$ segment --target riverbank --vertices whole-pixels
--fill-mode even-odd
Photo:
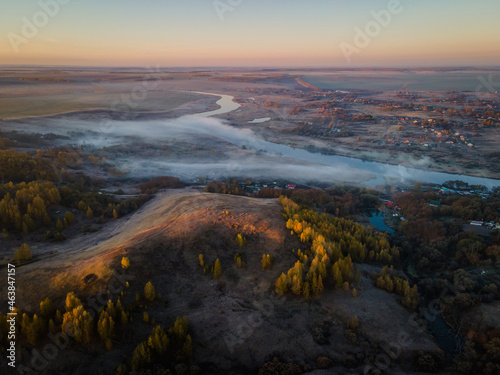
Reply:
[[[438,163],[429,157],[425,156],[419,159],[406,152],[399,152],[399,153],[379,151],[375,148],[367,148],[358,146],[351,148],[345,145],[337,146],[328,146],[327,144],[317,140],[313,140],[303,137],[278,135],[274,133],[266,132],[266,139],[274,143],[285,145],[291,145],[290,147],[324,155],[344,157],[356,159],[365,162],[370,162],[386,164],[395,167],[408,168],[424,171],[448,174],[451,180],[456,180],[463,176],[474,178],[496,180],[497,184],[491,186],[500,186],[500,175],[489,170],[480,168],[470,169],[448,162],[447,164]],[[406,178],[411,179],[411,175],[407,175]]]

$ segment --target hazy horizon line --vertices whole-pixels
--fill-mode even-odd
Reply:
[[[231,65],[226,66],[220,65],[187,65],[181,66],[157,65],[156,67],[163,69],[216,69],[220,70],[225,69],[251,69],[274,70],[302,70],[306,69],[311,70],[360,70],[373,69],[377,70],[398,69],[404,69],[408,70],[423,69],[431,70],[440,69],[451,69],[455,70],[460,69],[464,70],[485,69],[500,69],[500,65],[409,65],[393,65],[395,66],[380,65],[351,67],[337,66],[296,66],[268,65],[257,66],[245,65],[247,66]],[[0,64],[0,68],[61,68],[98,69],[108,69],[112,68],[121,69],[151,69],[152,65],[85,65],[63,64],[59,65],[39,64]]]

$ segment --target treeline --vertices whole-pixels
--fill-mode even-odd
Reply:
[[[111,195],[106,194],[93,191],[81,191],[73,184],[69,184],[66,186],[61,187],[60,192],[62,205],[87,213],[90,209],[92,213],[91,217],[114,218],[124,216],[131,212],[134,212],[149,200],[149,196],[145,195],[137,197],[120,200]]]
[[[462,353],[460,353],[455,362],[455,368],[459,374],[464,375],[475,374],[494,375],[500,373],[500,328],[494,327],[479,323],[471,323],[461,333],[467,337],[468,341]]]
[[[12,150],[0,150],[0,182],[9,182],[11,181],[15,183],[25,182],[29,182],[37,180],[43,180],[54,181],[57,177],[54,169],[49,160],[39,158],[35,158],[25,153],[19,152]]]
[[[493,272],[495,263],[500,262],[500,235],[498,231],[492,230],[480,236],[473,231],[465,231],[463,224],[467,224],[469,220],[499,221],[500,196],[495,188],[486,200],[476,196],[460,196],[456,195],[443,197],[429,193],[410,193],[396,194],[393,198],[400,206],[407,221],[402,222],[397,233],[393,238],[400,248],[403,256],[403,262],[413,277],[419,277],[419,294],[428,301],[439,298],[444,302],[443,315],[452,328],[459,334],[466,339],[464,348],[455,359],[455,370],[461,374],[497,374],[500,370],[500,336],[498,327],[482,325],[483,323],[470,315],[470,309],[481,303],[491,303],[500,298],[497,273]],[[402,303],[407,299],[408,291],[406,284],[401,289],[401,283],[396,283],[391,270],[386,270],[386,274],[376,277],[376,285],[384,289],[391,288],[402,296]],[[454,189],[463,189],[484,190],[479,186],[469,186],[459,181],[451,181],[446,185]],[[441,207],[432,207],[429,203],[431,199],[441,201]]]
[[[500,200],[495,195],[487,200],[477,196],[464,196],[454,195],[445,197],[441,197],[433,193],[423,193],[407,192],[401,194],[396,197],[397,202],[403,210],[405,217],[413,219],[425,217],[430,218],[451,217],[463,220],[500,221]],[[433,207],[428,203],[432,200],[441,202],[441,207]]]
[[[399,250],[395,247],[391,247],[386,235],[382,233],[374,232],[362,225],[348,219],[336,217],[326,214],[320,214],[316,211],[302,208],[290,199],[284,197],[279,199],[284,209],[284,215],[287,220],[287,228],[292,230],[295,234],[299,235],[301,241],[311,243],[313,249],[323,247],[327,251],[329,255],[338,258],[349,255],[354,262],[363,262],[367,260],[375,261],[387,264],[391,264],[399,259]]]
[[[63,309],[58,309],[55,303],[48,298],[40,302],[38,310],[32,314],[23,312],[16,308],[12,312],[17,314],[18,318],[15,325],[17,347],[20,349],[37,347],[44,344],[49,338],[76,343],[84,348],[94,347],[99,340],[107,350],[112,350],[115,344],[130,338],[130,331],[134,329],[127,326],[139,312],[139,308],[147,308],[147,304],[161,297],[155,291],[153,286],[150,282],[145,285],[143,295],[136,295],[136,302],[127,307],[123,306],[119,296],[115,302],[111,298],[97,312],[93,308],[86,308],[80,299],[72,292],[68,293],[64,301]],[[122,374],[127,373],[129,367],[133,372],[148,368],[153,363],[166,367],[173,366],[179,363],[189,362],[193,353],[193,345],[189,330],[188,318],[184,317],[177,317],[173,325],[165,330],[159,325],[154,327],[149,337],[135,348],[130,360],[118,367],[117,372]],[[0,313],[0,351],[4,351],[9,346],[8,333],[10,329],[6,315]],[[144,309],[144,323],[154,325],[154,319],[150,320]],[[125,290],[120,295],[126,295]]]
[[[224,194],[235,195],[245,195],[244,188],[240,186],[238,180],[230,180],[226,181],[212,181],[208,183],[204,189],[205,192],[212,193]]]
[[[181,188],[185,186],[185,185],[180,179],[176,177],[166,176],[162,176],[160,177],[156,177],[148,181],[143,183],[140,187],[141,193],[146,194],[155,194],[158,190],[168,188]]]
[[[40,302],[38,313],[31,314],[15,309],[19,318],[16,322],[16,331],[20,333],[19,338],[20,343],[27,343],[33,347],[42,344],[47,334],[65,334],[74,339],[74,341],[83,345],[89,344],[96,335],[100,337],[108,350],[112,349],[111,339],[115,336],[118,327],[123,327],[129,322],[130,312],[124,309],[119,298],[114,302],[109,299],[107,303],[98,313],[98,318],[94,319],[91,311],[86,310],[81,301],[74,293],[70,292],[66,297],[63,310],[57,309],[55,303],[48,298]],[[6,347],[7,341],[7,335],[6,316],[0,313],[0,347]]]
[[[403,298],[399,301],[403,306],[411,310],[415,310],[418,306],[420,298],[417,285],[410,287],[409,281],[396,275],[393,267],[384,266],[379,275],[374,275],[375,283],[376,287],[383,289],[391,293],[395,293],[401,296]]]
[[[102,185],[102,181],[96,180],[82,174],[70,174],[62,168],[59,177],[63,178],[65,186],[58,187],[53,183],[58,177],[56,173],[61,166],[74,166],[81,163],[82,155],[75,153],[52,149],[43,152],[38,150],[36,158],[24,153],[11,150],[7,151],[0,151],[0,178],[11,182],[0,184],[0,227],[5,238],[10,233],[18,235],[26,235],[44,227],[49,228],[45,235],[46,240],[64,240],[65,236],[61,232],[76,221],[74,214],[80,211],[89,219],[97,220],[116,219],[138,209],[150,198],[146,194],[139,197],[119,200],[112,196],[97,191]],[[160,186],[173,185],[179,186],[180,180],[173,178],[163,177],[149,183],[145,188],[149,189]],[[74,212],[66,212],[64,217],[57,218],[50,214],[49,206],[59,205]],[[89,162],[102,162],[98,157],[89,156]],[[53,162],[47,158],[54,158]]]
[[[264,187],[254,194],[246,194],[242,185],[240,185],[238,180],[229,180],[225,181],[219,181],[209,182],[205,188],[205,192],[224,194],[243,195],[252,195],[258,198],[277,198],[284,196],[290,198],[298,204],[313,207],[324,212],[337,216],[346,217],[352,216],[357,214],[362,210],[376,208],[380,203],[379,198],[379,193],[374,190],[367,188],[360,188],[344,186],[336,186],[327,190],[313,189],[308,190],[298,189],[294,190]]]
[[[427,271],[449,266],[451,261],[456,262],[458,266],[471,266],[487,265],[500,260],[500,234],[493,229],[488,237],[480,236],[472,231],[466,232],[462,226],[470,220],[499,221],[500,198],[495,194],[488,199],[471,196],[461,196],[439,197],[434,194],[409,192],[397,195],[393,198],[399,204],[406,219],[399,227],[399,234],[393,237],[405,251],[407,260],[416,266],[418,270]],[[432,207],[429,203],[431,199],[440,200],[442,205],[438,207]]]
[[[303,252],[299,248],[297,255],[299,259],[293,268],[279,277],[275,286],[276,292],[281,295],[290,290],[293,294],[302,295],[307,299],[322,293],[325,281],[329,279],[333,288],[343,288],[349,290],[351,281],[359,280],[359,271],[354,271],[353,261],[358,262],[370,260],[389,264],[399,259],[399,252],[397,248],[390,246],[385,234],[375,233],[361,225],[349,220],[319,213],[311,209],[303,208],[292,200],[283,196],[278,200],[283,207],[283,214],[287,222],[286,226],[294,234],[298,235],[301,242],[305,243],[309,249]]]
[[[51,222],[47,209],[50,205],[57,204],[62,200],[58,190],[51,182],[40,182],[36,181],[27,183],[23,182],[18,184],[10,183],[0,186],[0,194],[4,197],[0,202],[0,217],[2,228],[26,234],[34,231],[40,226],[49,226]]]
[[[44,227],[50,227],[55,223],[55,228],[46,234],[46,239],[63,239],[60,232],[75,222],[74,213],[67,211],[64,218],[56,219],[51,217],[49,207],[53,205],[61,205],[69,209],[83,211],[88,219],[99,218],[111,218],[116,219],[136,210],[148,200],[149,196],[142,196],[135,198],[130,198],[119,201],[112,196],[95,192],[83,192],[77,189],[72,183],[58,189],[52,182],[42,181],[34,181],[32,182],[15,184],[11,182],[0,186],[0,194],[3,198],[0,202],[0,227],[6,231],[22,235],[26,235]]]
[[[137,371],[141,369],[146,368],[152,363],[166,365],[189,361],[193,354],[192,340],[189,331],[189,325],[187,317],[177,317],[173,326],[166,331],[160,326],[155,326],[147,340],[139,344],[135,349],[132,356],[131,365],[132,371]]]

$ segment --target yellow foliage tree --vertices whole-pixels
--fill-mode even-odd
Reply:
[[[122,268],[124,269],[128,269],[130,266],[130,261],[128,257],[122,257],[121,264]]]
[[[144,296],[146,300],[150,301],[154,301],[154,300],[156,297],[156,292],[154,287],[152,283],[151,282],[147,282],[144,288]]]
[[[80,305],[70,311],[65,313],[63,317],[62,330],[64,332],[69,336],[74,338],[77,342],[82,343],[89,343],[91,339],[93,323],[92,325],[92,316],[86,311],[84,309],[82,305]]]
[[[31,248],[25,243],[20,246],[20,248],[16,250],[14,256],[14,260],[19,264],[23,261],[30,260],[32,259],[32,255]]]
[[[217,258],[213,267],[213,278],[216,279],[220,278],[222,273],[220,260]]]

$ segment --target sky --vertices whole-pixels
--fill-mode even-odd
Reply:
[[[148,66],[179,67],[217,66],[222,67],[313,67],[444,66],[500,66],[500,0],[226,0],[17,0],[0,0],[0,65]]]

